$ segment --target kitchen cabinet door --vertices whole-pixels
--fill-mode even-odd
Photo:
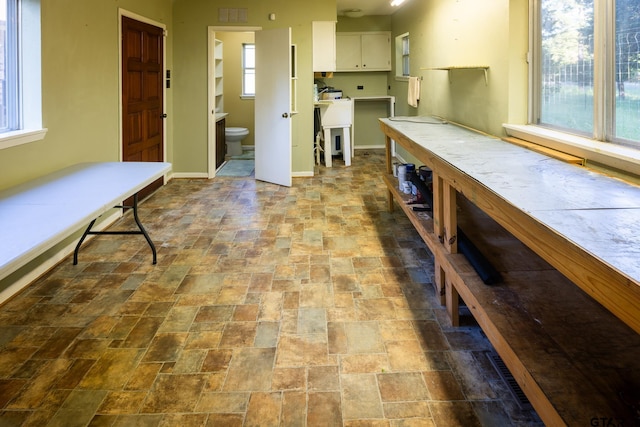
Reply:
[[[336,46],[335,21],[312,21],[312,39],[313,61],[312,66],[314,72],[331,72],[336,70]]]
[[[366,71],[386,71],[391,70],[391,53],[390,34],[361,34],[362,69]]]
[[[351,33],[336,33],[336,71],[348,72],[359,71],[391,71],[391,40],[390,32],[366,32],[362,33],[355,32]]]
[[[339,71],[361,71],[361,39],[360,34],[340,34],[336,36],[336,69]]]

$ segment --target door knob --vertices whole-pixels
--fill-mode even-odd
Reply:
[[[288,112],[287,114],[286,112],[282,114],[283,119],[284,118],[288,118]]]
[[[165,113],[164,113],[159,116],[162,118],[167,118],[167,114]]]

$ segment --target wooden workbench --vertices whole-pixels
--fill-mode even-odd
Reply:
[[[407,214],[434,255],[436,266],[436,290],[449,311],[453,325],[458,324],[458,302],[461,297],[543,420],[548,425],[590,425],[595,418],[623,420],[625,426],[636,423],[633,405],[638,404],[640,385],[640,266],[637,261],[640,250],[640,188],[455,125],[421,118],[380,119],[382,129],[386,136],[388,174],[384,177],[389,190],[391,209],[394,198]],[[404,202],[405,196],[397,190],[397,182],[391,173],[391,138],[433,171],[434,202],[432,220],[416,215]],[[481,249],[505,279],[496,286],[485,286],[464,257],[457,253],[457,232],[458,226]]]

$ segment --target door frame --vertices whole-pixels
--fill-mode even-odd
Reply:
[[[207,174],[208,178],[214,178],[216,173],[216,134],[215,105],[215,91],[214,64],[214,56],[213,58],[215,44],[216,32],[252,32],[261,31],[263,27],[245,26],[208,26],[207,64],[207,114],[208,118],[207,157]]]
[[[166,46],[167,32],[166,25],[143,16],[129,11],[125,9],[119,8],[118,11],[118,86],[118,109],[119,113],[118,124],[118,141],[119,161],[123,161],[123,139],[122,135],[123,129],[122,115],[123,111],[123,103],[122,90],[123,86],[122,63],[122,17],[129,18],[163,29],[163,76],[166,76]],[[167,119],[162,120],[163,134],[162,141],[163,159],[167,162],[167,144],[166,140],[167,130]],[[163,84],[163,102],[162,109],[165,114],[167,110],[167,91],[166,84]],[[165,175],[163,183],[166,183],[167,178]]]

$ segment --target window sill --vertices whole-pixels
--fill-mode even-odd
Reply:
[[[395,79],[397,81],[403,81],[408,82],[409,78],[408,76],[397,76],[396,74]]]
[[[502,124],[508,135],[583,158],[589,161],[636,175],[640,175],[640,151],[632,148],[611,143],[603,142],[542,127],[531,125]]]
[[[44,139],[48,129],[44,128],[44,129],[19,130],[19,131],[8,132],[0,134],[0,150],[29,143],[32,142]]]
[[[247,100],[251,100],[255,99],[255,95],[240,95],[240,99]]]

